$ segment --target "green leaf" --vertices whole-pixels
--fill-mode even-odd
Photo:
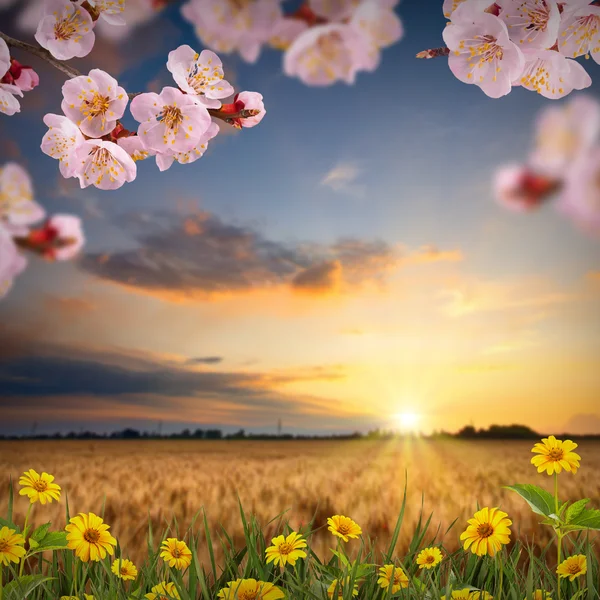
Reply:
[[[30,551],[30,555],[46,551],[51,551],[65,549],[67,546],[67,532],[48,532],[33,551]],[[35,548],[30,545],[30,548]]]
[[[594,530],[600,530],[600,510],[592,509],[584,510],[565,527],[565,529],[572,530],[585,530],[589,529]]]
[[[584,499],[577,501],[570,506],[569,507],[566,514],[566,522],[569,523],[574,520],[578,518],[584,510],[586,505],[591,499]]]
[[[39,543],[34,539],[33,538],[29,538],[29,542],[28,540],[30,550],[34,549],[38,547],[39,547]]]
[[[39,575],[26,575],[18,578],[6,584],[3,597],[4,600],[22,600],[28,596],[34,589],[46,582],[56,578]]]
[[[340,552],[338,552],[332,549],[330,549],[333,555],[334,555],[339,558],[342,562],[347,568],[351,568],[351,564],[350,563],[344,554]]]
[[[545,490],[534,485],[526,484],[515,484],[511,486],[503,486],[507,489],[509,489],[515,492],[523,498],[530,506],[534,513],[549,517],[554,513],[555,507],[555,501],[553,496]]]
[[[16,525],[10,520],[4,519],[0,517],[0,527],[4,527],[5,526],[11,529],[13,529],[18,533],[20,533],[20,528]]]
[[[427,590],[427,586],[419,579],[415,576],[413,576],[412,581],[417,591],[421,592],[425,592]]]
[[[37,542],[41,542],[46,535],[51,525],[50,521],[40,526],[32,533],[30,537]]]

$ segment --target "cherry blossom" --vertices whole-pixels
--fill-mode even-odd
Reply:
[[[596,232],[600,232],[600,146],[596,146],[590,151],[580,156],[570,168],[565,179],[564,191],[561,197],[558,207],[561,212],[570,216],[585,229]]]
[[[212,122],[209,113],[205,107],[196,103],[192,97],[173,87],[164,87],[160,94],[152,93],[141,94],[133,99],[130,106],[131,115],[141,124],[138,129],[138,134],[145,146],[158,152],[163,152],[167,149],[174,152],[186,152],[192,150],[197,144]]]
[[[535,146],[529,157],[530,164],[538,170],[559,177],[564,176],[571,165],[578,157],[588,152],[600,138],[600,105],[593,98],[583,95],[575,97],[565,105],[548,107],[541,112],[536,122],[536,137]]]
[[[191,150],[187,152],[171,152],[156,154],[156,163],[160,171],[168,170],[175,160],[181,164],[188,164],[194,162],[203,156],[208,146],[208,142],[219,133],[219,126],[215,123],[211,123],[208,129],[202,137],[198,144]]]
[[[358,70],[373,70],[377,65],[378,57],[373,55],[372,48],[367,38],[350,25],[335,23],[312,27],[300,35],[285,53],[283,62],[284,72],[289,76],[296,76],[307,85],[323,86],[330,85],[340,80],[350,84],[354,83]]]
[[[21,65],[17,63],[20,69],[20,73],[17,78],[14,79],[14,84],[20,89],[24,92],[32,90],[39,85],[39,77],[35,70],[30,67]]]
[[[80,219],[76,216],[63,214],[58,214],[50,217],[42,227],[31,232],[28,237],[28,241],[33,245],[38,247],[41,255],[50,260],[54,260],[63,261],[72,259],[78,254],[84,245],[85,241]]]
[[[51,157],[59,160],[59,168],[62,175],[66,178],[74,177],[78,166],[75,157],[75,151],[85,140],[84,136],[76,125],[71,120],[64,116],[53,114],[45,114],[43,121],[50,128],[42,139],[41,148],[44,153]]]
[[[600,64],[600,6],[588,4],[584,6],[574,6],[573,9],[564,11],[560,25],[559,34],[559,51],[565,55],[573,58],[584,55],[590,54],[596,63]]]
[[[134,162],[141,160],[144,160],[150,156],[156,156],[156,151],[145,147],[141,139],[138,135],[130,135],[132,136],[121,137],[117,140],[117,144],[127,152]]]
[[[89,4],[98,11],[99,17],[111,25],[115,25],[120,26],[125,25],[125,20],[123,15],[125,8],[125,0],[88,0]]]
[[[15,96],[23,97],[23,92],[18,86],[11,84],[0,83],[0,112],[7,115],[11,116],[20,111],[20,103]]]
[[[126,151],[116,143],[95,139],[91,139],[83,142],[75,151],[75,156],[77,163],[75,174],[79,179],[81,187],[85,188],[91,185],[104,190],[112,190],[120,188],[126,182],[130,182],[135,179],[137,172],[136,164]]]
[[[26,227],[42,219],[45,214],[44,210],[33,198],[33,191],[29,175],[18,163],[8,162],[0,170],[0,223],[15,232],[20,228]]]
[[[89,137],[98,138],[108,134],[115,127],[117,120],[123,116],[128,102],[128,96],[124,88],[120,87],[115,79],[105,72],[99,69],[92,69],[87,76],[79,76],[65,82],[62,88],[63,100],[61,107],[66,116],[76,123],[84,134]]]
[[[298,36],[309,28],[309,25],[302,19],[290,17],[281,17],[274,26],[269,39],[269,45],[274,48],[281,50],[287,50]]]
[[[37,28],[35,36],[36,41],[56,58],[62,60],[68,60],[73,58],[86,56],[92,50],[95,40],[92,18],[88,12],[78,4],[67,0],[45,0],[43,16]]]
[[[26,258],[20,254],[13,240],[11,233],[0,223],[0,299],[4,297],[10,290],[12,286],[13,280],[18,275],[26,268],[27,262]]]
[[[497,3],[501,9],[499,16],[507,26],[510,38],[522,48],[545,50],[556,44],[560,22],[560,13],[556,0],[498,0]]]
[[[443,30],[443,39],[450,50],[449,66],[453,74],[462,82],[479,86],[486,95],[493,98],[498,98],[510,93],[513,82],[524,69],[524,56],[520,49],[509,39],[507,27],[501,19],[489,13],[480,13],[475,5],[465,3],[456,22],[454,20]]]
[[[10,52],[8,46],[3,38],[0,38],[0,80],[8,70],[9,71],[11,64]]]
[[[183,45],[168,54],[167,67],[180,89],[188,94],[198,102],[208,108],[218,108],[222,105],[219,99],[225,98],[232,95],[234,91],[233,86],[223,79],[224,75],[221,61],[215,53],[209,50],[204,50],[199,54],[188,45]]]
[[[517,80],[513,81],[513,85],[521,85],[527,89],[537,92],[546,98],[557,99],[564,97],[574,90],[580,90],[591,86],[591,79],[582,65],[573,60],[565,58],[562,54],[554,50],[532,51],[524,50],[525,65]]]
[[[330,21],[342,21],[351,17],[361,2],[361,0],[309,0],[309,6],[316,14]],[[392,4],[392,6],[398,3],[397,1],[381,0],[381,4],[385,5]]]
[[[237,50],[245,61],[252,63],[258,59],[262,45],[267,43],[274,27],[282,15],[282,11],[279,0],[246,0],[242,2],[238,0],[190,0],[181,8],[182,16],[195,27],[197,35],[203,44],[219,52],[229,53]]]
[[[530,167],[524,165],[512,164],[499,168],[496,172],[494,180],[494,190],[497,200],[508,209],[518,212],[527,212],[536,208],[554,192],[558,189],[558,181],[532,171]]]

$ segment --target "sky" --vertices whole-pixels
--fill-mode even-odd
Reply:
[[[130,427],[162,432],[218,427],[226,431],[275,432],[280,418],[284,432],[325,434],[397,427],[409,421],[422,431],[521,423],[543,432],[600,433],[600,241],[561,216],[551,204],[528,215],[510,213],[495,201],[491,183],[496,166],[527,157],[537,112],[554,102],[519,88],[497,101],[452,76],[446,59],[416,60],[417,51],[442,45],[442,2],[407,0],[396,8],[406,30],[402,41],[385,51],[375,73],[360,73],[355,84],[313,88],[283,74],[281,52],[265,48],[256,64],[246,64],[237,55],[222,55],[226,77],[236,89],[262,92],[267,113],[259,126],[239,132],[225,125],[201,160],[160,173],[151,159],[138,163],[138,179],[114,192],[80,188],[76,180],[62,179],[54,161],[39,150],[46,112],[59,113],[64,75],[37,59],[15,51],[16,58],[37,68],[42,84],[23,98],[21,114],[0,119],[0,164],[15,160],[31,173],[37,199],[49,213],[71,213],[82,217],[87,243],[78,260],[64,264],[33,259],[0,306],[0,434],[46,433],[91,430],[102,433]],[[89,57],[71,61],[82,73],[96,66],[109,72],[129,91],[157,90],[173,83],[166,68],[167,53],[182,44],[203,49],[192,28],[174,5],[118,45],[99,40]],[[594,82],[584,93],[600,99],[600,67],[591,60],[585,64]],[[2,16],[13,35],[29,40],[10,25],[15,12]],[[123,125],[136,128],[128,112]]]

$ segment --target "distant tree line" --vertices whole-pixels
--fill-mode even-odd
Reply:
[[[479,440],[486,439],[495,440],[540,439],[548,434],[541,434],[524,425],[512,424],[514,425],[493,425],[486,429],[477,429],[471,425],[463,427],[460,431],[453,433],[442,431],[436,431],[429,435],[409,433],[403,434],[396,431],[376,429],[364,434],[358,431],[347,434],[318,435],[288,434],[246,433],[243,428],[234,433],[225,434],[219,429],[185,429],[178,433],[163,434],[128,428],[108,434],[100,434],[89,431],[50,434],[10,435],[0,435],[0,440],[18,440],[22,439],[39,440],[166,440],[277,440],[354,440],[358,439],[379,440],[389,440],[416,437],[427,439],[450,439]],[[559,438],[580,439],[600,439],[600,434],[581,435],[564,433],[555,435]]]

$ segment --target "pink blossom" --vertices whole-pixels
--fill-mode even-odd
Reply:
[[[20,111],[20,104],[15,96],[23,97],[23,93],[17,85],[0,83],[0,112],[7,115],[11,116]]]
[[[110,25],[115,25],[120,26],[125,25],[125,19],[123,15],[125,8],[125,0],[87,0],[100,14],[100,18],[106,21]]]
[[[529,157],[530,164],[539,170],[557,177],[563,177],[573,162],[580,156],[586,153],[597,143],[600,136],[600,103],[591,96],[574,96],[568,103],[557,106],[551,106],[543,110],[538,117],[536,127],[536,141],[535,146]]]
[[[522,49],[546,50],[556,44],[560,22],[560,13],[556,0],[498,0],[497,3],[501,9],[499,16],[507,26],[510,38]]]
[[[72,215],[60,214],[51,216],[45,224],[41,232],[46,236],[47,241],[54,243],[44,253],[45,257],[50,259],[62,261],[69,260],[75,257],[84,246],[85,241],[80,218]]]
[[[279,0],[246,0],[242,3],[238,0],[190,0],[181,8],[182,16],[195,27],[196,33],[203,45],[209,47],[218,52],[227,53],[238,51],[246,62],[254,63],[258,59],[262,45],[267,43],[275,25],[283,15]]]
[[[498,5],[490,0],[444,0],[443,5],[443,12],[445,17],[452,20],[454,22],[458,19],[462,11],[467,7],[467,11],[471,11],[474,7],[479,12],[490,12],[498,17],[499,9]]]
[[[194,162],[203,156],[208,146],[208,142],[219,133],[219,126],[215,123],[211,123],[208,129],[202,137],[198,144],[191,150],[187,152],[178,152],[174,153],[170,152],[162,153],[156,155],[156,163],[160,171],[168,170],[175,160],[181,164],[188,164]]]
[[[10,53],[8,46],[3,38],[0,38],[0,80],[8,72],[11,66],[11,62]]]
[[[0,299],[7,295],[12,286],[13,279],[23,271],[27,265],[27,260],[19,252],[13,240],[11,233],[0,223]]]
[[[338,81],[343,81],[348,84],[354,83],[358,70],[372,70],[377,67],[378,53],[373,53],[373,49],[366,37],[350,25],[334,23],[312,27],[298,37],[285,53],[283,62],[284,72],[289,76],[296,76],[308,85],[323,86],[330,85]]]
[[[361,0],[309,0],[308,4],[311,10],[317,15],[333,22],[339,22],[351,17],[361,2]],[[391,2],[384,2],[385,4],[389,4]],[[397,1],[392,3],[397,5]]]
[[[133,160],[135,162],[146,159],[149,156],[155,156],[157,151],[145,147],[139,135],[130,135],[132,136],[122,137],[117,140],[117,144],[125,150]]]
[[[66,178],[75,177],[78,166],[75,157],[75,153],[79,146],[83,144],[85,139],[78,127],[69,119],[65,116],[53,114],[45,114],[43,121],[49,128],[42,140],[41,147],[42,151],[49,156],[59,160],[59,168],[62,176]]]
[[[465,3],[464,10],[460,10],[460,18],[447,26],[443,32],[443,39],[451,52],[449,56],[449,66],[453,74],[462,82],[479,86],[486,95],[493,98],[498,98],[511,92],[512,83],[523,70],[524,62],[523,53],[509,38],[506,26],[502,20],[492,14],[479,12],[475,6]]]
[[[78,162],[75,174],[79,179],[81,188],[85,188],[91,185],[104,190],[112,190],[120,188],[126,182],[130,182],[135,179],[137,171],[136,164],[126,151],[115,143],[96,139],[87,140],[77,148],[75,155]]]
[[[256,116],[245,118],[239,120],[242,127],[253,127],[260,123],[266,114],[266,110],[264,106],[262,94],[255,92],[245,91],[236,95],[234,99],[234,103],[239,110],[246,109],[257,109],[261,112]]]
[[[565,57],[557,51],[551,50],[536,51],[524,50],[525,65],[517,80],[513,81],[513,85],[520,85],[530,90],[535,91],[547,98],[558,99],[570,94],[574,89],[579,90],[589,87],[591,83],[591,79],[581,64]]]
[[[404,32],[402,23],[396,14],[393,9],[396,2],[383,2],[380,0],[367,0],[360,3],[351,18],[350,23],[369,39],[372,46],[378,49],[387,47],[392,45],[399,41],[402,37]]]
[[[138,134],[146,147],[163,153],[166,148],[175,152],[187,152],[196,146],[212,122],[210,115],[205,107],[196,103],[192,97],[175,88],[165,87],[160,94],[152,93],[145,93],[135,97],[131,102],[130,110],[134,118],[141,123],[138,129]]]
[[[596,232],[600,232],[600,146],[596,146],[590,151],[580,156],[570,168],[565,179],[564,190],[557,208],[565,214],[570,216],[585,229]]]
[[[512,164],[499,168],[496,172],[494,180],[494,188],[495,196],[499,203],[511,210],[518,212],[526,212],[536,209],[558,189],[559,182],[554,179],[541,175],[533,171],[526,165]]]
[[[99,69],[92,69],[87,76],[80,76],[66,81],[62,88],[63,100],[61,107],[66,116],[76,123],[84,134],[89,137],[98,138],[110,133],[116,125],[118,119],[122,117],[128,102],[128,96],[124,88],[120,87],[115,79],[105,72]]]
[[[115,41],[125,40],[137,28],[144,25],[158,15],[166,3],[158,3],[154,0],[126,0],[122,17],[124,22],[120,27],[115,27],[104,19],[100,19],[96,24],[96,34],[103,38]]]
[[[207,108],[218,108],[222,105],[220,99],[233,95],[234,89],[225,79],[221,61],[215,53],[209,50],[204,50],[199,54],[188,45],[183,45],[168,54],[167,67],[180,89],[188,94]]]
[[[39,77],[37,73],[30,67],[26,66],[21,66],[20,73],[19,77],[15,79],[15,85],[20,88],[23,92],[30,91],[39,85]]]
[[[8,162],[0,170],[0,222],[6,227],[26,227],[42,219],[45,214],[44,210],[33,198],[33,191],[30,177],[26,170],[17,163]]]
[[[600,64],[600,6],[590,4],[582,7],[575,6],[573,10],[567,10],[563,12],[559,32],[559,51],[565,55],[574,58],[583,55],[591,54],[596,63]]]
[[[56,58],[62,60],[68,60],[73,58],[86,56],[92,50],[95,40],[92,18],[88,12],[78,4],[67,0],[45,0],[43,16],[37,28],[35,38],[40,45],[45,48]]]
[[[302,19],[290,17],[281,17],[274,26],[269,39],[269,43],[271,47],[281,50],[287,50],[298,36],[309,28],[308,24]]]

